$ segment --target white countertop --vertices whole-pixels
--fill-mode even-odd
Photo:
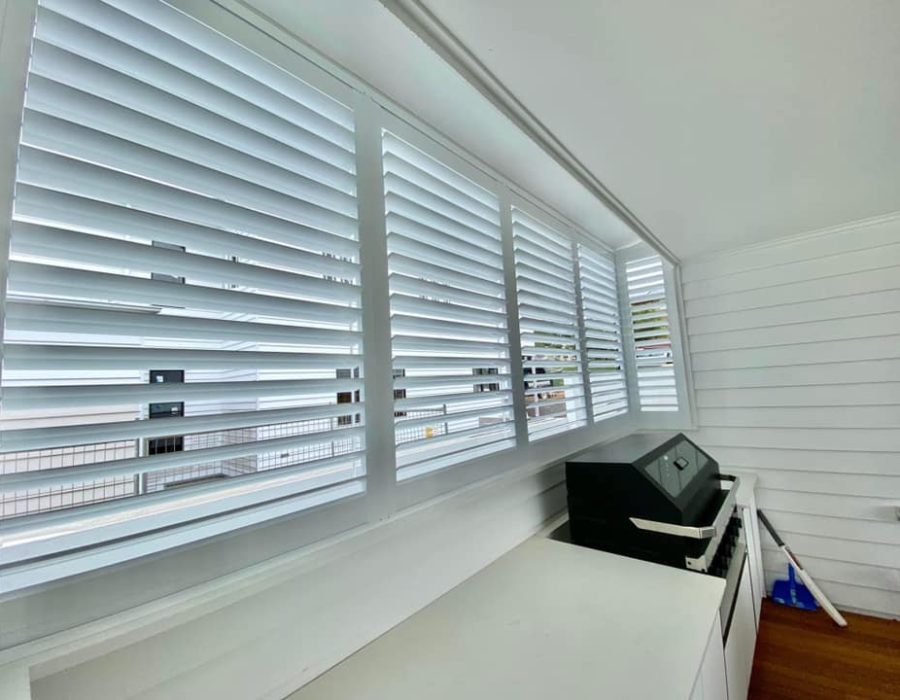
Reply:
[[[557,698],[615,700],[688,700],[724,590],[724,580],[541,538],[531,538],[289,697],[293,700],[480,700],[484,699],[549,700]]]

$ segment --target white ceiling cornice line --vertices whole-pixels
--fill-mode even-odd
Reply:
[[[722,250],[711,251],[703,254],[686,258],[684,264],[688,265],[701,264],[738,256],[757,251],[791,246],[803,241],[825,237],[836,234],[880,225],[900,220],[900,210],[861,219],[855,220],[827,227],[752,243]]]
[[[680,260],[647,227],[628,207],[624,204],[525,106],[435,15],[418,0],[379,0],[382,4],[437,53],[498,109],[592,194],[601,201],[634,230],[636,234],[672,263],[677,265]]]

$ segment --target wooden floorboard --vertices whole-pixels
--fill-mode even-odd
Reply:
[[[823,611],[810,612],[794,609],[764,600],[750,686],[749,700],[900,700],[900,622],[847,613],[848,628],[838,628]]]

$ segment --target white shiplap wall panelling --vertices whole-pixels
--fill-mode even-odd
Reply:
[[[810,472],[864,475],[881,474],[889,476],[897,474],[897,463],[896,456],[889,452],[858,452],[834,450],[824,451],[812,449],[805,450],[801,449],[784,450],[753,446],[739,443],[734,446],[714,445],[709,441],[708,446],[715,451],[717,459],[722,463],[726,463],[740,468],[752,470],[789,470]]]
[[[900,242],[893,240],[889,244],[812,259],[780,264],[760,269],[734,272],[725,277],[715,277],[684,283],[684,296],[686,300],[698,299],[722,294],[746,291],[755,291],[765,288],[796,284],[797,279],[809,282],[847,275],[849,269],[854,274],[900,266]]]
[[[761,500],[765,499],[767,508],[790,512],[841,518],[845,520],[870,520],[894,525],[890,521],[893,509],[891,499],[852,496],[841,494],[821,493],[774,488],[767,488],[763,486],[757,490]],[[856,523],[845,522],[843,536],[852,539]],[[808,489],[817,488],[815,477],[810,475]],[[766,484],[766,476],[762,475],[762,483]]]
[[[777,511],[771,506],[766,512],[772,517],[777,519],[780,527],[786,532],[821,536],[827,538],[848,538],[855,541],[870,542],[890,545],[895,543],[896,537],[896,529],[892,523],[881,520],[869,520],[855,519],[852,523],[852,527],[847,526],[846,518],[835,515],[822,516],[814,514],[810,515],[791,511]]]
[[[857,541],[827,538],[796,533],[790,533],[790,545],[793,550],[804,551],[804,563],[806,556],[822,558],[833,561],[855,563],[862,565],[877,566],[896,570],[900,565],[900,557],[892,546],[873,543],[861,543]],[[764,540],[764,546],[775,548],[770,542]],[[814,574],[815,570],[811,568]]]
[[[717,457],[724,470],[750,470],[759,475],[759,502],[823,588],[841,607],[900,617],[900,528],[895,509],[900,503],[900,216],[894,216],[685,263],[682,275],[698,420],[697,441]],[[786,574],[786,567],[767,535],[762,542],[768,579]]]
[[[834,428],[844,429],[849,428],[896,429],[900,424],[900,407],[892,405],[884,406],[845,406],[841,407],[825,406],[817,407],[813,410],[803,411],[795,407],[709,408],[700,410],[699,415],[702,425],[729,427]]]
[[[857,383],[844,385],[808,386],[804,387],[788,386],[745,388],[739,391],[732,389],[708,389],[703,392],[702,400],[698,404],[698,408],[783,407],[814,407],[818,406],[833,407],[851,406],[866,407],[897,405],[897,388],[890,383]]]
[[[803,344],[838,341],[850,338],[855,339],[879,338],[883,333],[885,328],[900,328],[900,312],[885,313],[881,312],[869,313],[867,308],[865,314],[847,318],[830,319],[818,321],[813,320],[797,319],[787,324],[741,330],[719,330],[708,333],[696,333],[696,344],[691,348],[695,352],[710,352],[722,350],[737,350],[743,348],[758,348],[791,342]],[[856,313],[860,313],[861,307],[857,302]]]
[[[722,427],[705,427],[701,426],[701,433],[705,445],[722,444],[731,446],[742,445],[750,447],[761,447],[804,450],[846,450],[864,452],[900,452],[900,431],[871,429],[843,430],[800,428],[768,428],[746,427],[742,428]]]
[[[900,333],[891,333],[874,337],[852,338],[812,343],[808,342],[776,344],[770,346],[728,350],[724,352],[694,352],[693,369],[697,371],[720,369],[741,369],[815,365],[831,363],[869,360],[900,359]],[[894,329],[886,325],[885,331]]]
[[[695,377],[695,389],[719,388],[738,388],[843,385],[880,382],[900,382],[900,359],[869,361],[858,361],[802,366],[785,366],[723,370],[706,370]]]
[[[900,265],[876,270],[866,270],[859,272],[848,272],[841,275],[772,286],[763,286],[753,289],[726,293],[719,296],[692,298],[685,301],[688,317],[776,306],[788,303],[798,303],[894,289],[900,276]],[[763,285],[765,281],[765,272],[760,272],[758,278]]]
[[[808,261],[891,244],[898,242],[897,230],[900,213],[840,226],[830,230],[781,240],[771,243],[758,245],[688,261],[682,270],[682,279],[685,284],[701,280],[728,276],[737,273],[768,268],[800,261]]]
[[[688,321],[689,331],[697,336],[734,331],[772,328],[794,326],[805,328],[808,324],[835,319],[855,319],[900,311],[900,289],[890,289],[883,291],[856,294],[848,296],[792,303],[788,305],[744,310],[739,314],[726,312],[694,317]]]

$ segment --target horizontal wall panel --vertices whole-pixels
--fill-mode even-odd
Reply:
[[[841,407],[821,406],[816,409],[790,407],[716,408],[703,408],[699,410],[698,415],[701,424],[708,427],[787,428],[832,428],[841,430],[854,429],[900,429],[900,405],[888,406],[849,406]]]
[[[736,293],[724,294],[717,297],[705,297],[687,301],[685,305],[687,318],[711,314],[715,314],[778,306],[784,304],[834,298],[900,288],[900,267],[896,266],[872,271],[850,273],[840,276]]]
[[[813,260],[896,243],[900,237],[900,215],[895,214],[807,236],[796,237],[686,261],[682,267],[682,278],[685,284],[712,278],[726,277],[736,273],[769,268],[775,266]]]
[[[682,271],[698,421],[695,440],[718,460],[723,471],[752,471],[758,476],[758,502],[836,605],[883,615],[900,615],[900,533],[896,510],[900,499],[900,215],[886,219],[713,256],[685,264]],[[768,578],[786,570],[769,554],[766,564]]]
[[[811,450],[829,450],[875,452],[891,452],[900,451],[900,431],[886,430],[859,429],[843,431],[830,429],[794,428],[757,428],[701,427],[697,433],[698,440],[703,444],[726,445],[736,447],[754,447]]]
[[[727,312],[695,317],[688,320],[687,325],[690,335],[699,339],[705,334],[713,334],[752,329],[790,327],[797,324],[802,328],[804,324],[841,319],[854,319],[861,314],[868,316],[875,316],[900,312],[900,288],[888,290],[805,302],[773,307],[745,310],[738,314]]]
[[[742,388],[763,387],[838,385],[850,385],[860,383],[889,382],[900,382],[900,359],[879,359],[871,361],[853,361],[834,363],[700,371],[695,367],[694,380],[696,389]]]
[[[811,344],[801,343],[755,348],[740,349],[723,352],[693,352],[693,368],[698,371],[722,369],[741,369],[745,368],[808,365],[853,361],[893,359],[900,359],[900,329],[887,326],[883,335],[867,338],[828,341]]]
[[[688,300],[759,289],[795,284],[801,281],[824,279],[857,272],[876,270],[900,265],[900,243],[893,241],[892,243],[831,256],[783,264],[759,270],[735,272],[727,276],[684,283],[684,298]]]
[[[900,570],[900,554],[897,547],[875,543],[866,543],[794,533],[780,532],[783,538],[803,561],[803,556],[800,552],[813,557],[863,565],[891,568]],[[762,546],[774,549],[775,545],[767,533],[762,538]]]
[[[845,562],[829,558],[821,558],[808,555],[803,557],[803,565],[816,581],[822,579],[838,583],[877,589],[883,591],[900,592],[900,569],[867,565],[856,562]],[[766,547],[763,551],[763,568],[770,571],[784,570],[782,577],[786,579],[787,562],[782,552],[778,549]]]
[[[710,435],[706,435],[706,440],[703,445],[720,463],[750,470],[773,470],[786,469],[800,471],[831,473],[897,475],[896,459],[892,453],[872,452],[855,452],[835,450],[807,449],[772,449],[750,446],[737,447],[729,444],[715,443]]]
[[[808,514],[808,515],[827,514],[833,517],[896,523],[896,518],[893,499],[864,496],[856,496],[812,493],[804,491],[791,491],[775,489],[767,489],[763,486],[758,489],[759,507],[763,509],[770,508],[777,510]],[[798,554],[803,552],[799,549]]]
[[[843,474],[831,473],[811,473],[800,470],[770,470],[759,473],[759,486],[766,489],[825,494],[851,497],[856,496],[869,497],[877,499],[900,499],[900,474],[890,475],[861,475],[851,472]]]
[[[900,405],[900,382],[886,382],[884,383],[862,383],[842,385],[813,385],[801,387],[791,386],[756,388],[704,389],[696,391],[696,403],[699,408],[801,407],[799,408],[846,406],[883,406]]]
[[[892,545],[896,543],[896,523],[888,521],[878,521],[847,518],[834,515],[821,515],[779,511],[769,507],[764,511],[778,531],[797,533],[822,537]]]
[[[697,352],[709,352],[771,346],[782,346],[794,344],[805,345],[817,344],[828,341],[878,338],[884,335],[886,329],[900,329],[900,312],[894,313],[858,315],[854,317],[822,321],[798,322],[792,324],[735,331],[721,331],[710,334],[697,334],[693,336],[692,351]]]

